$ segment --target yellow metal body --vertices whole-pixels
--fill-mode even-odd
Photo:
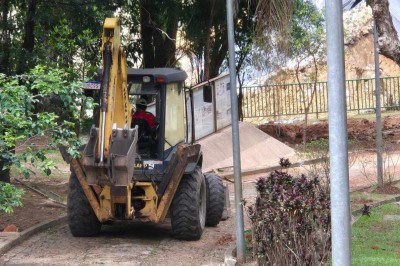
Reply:
[[[104,186],[100,194],[100,208],[111,217],[113,216],[112,200],[111,195],[111,190],[110,186],[106,186],[108,185]]]
[[[104,121],[102,116],[100,116],[99,128],[102,128],[103,123],[105,128],[104,137],[104,156],[106,160],[108,157],[112,129],[114,125],[118,128],[130,127],[131,121],[131,117],[130,113],[131,109],[131,105],[129,101],[127,86],[127,66],[125,54],[121,46],[120,35],[120,29],[119,20],[116,18],[106,18],[103,29],[102,44],[102,54],[104,54],[105,44],[109,42],[112,46],[111,48],[112,54],[112,63],[110,71],[110,76],[108,84],[108,91],[107,110]],[[101,152],[100,142],[99,140],[97,150],[98,148],[97,157]],[[98,139],[102,140],[102,133],[100,129]],[[104,65],[104,56],[103,57],[103,67]]]
[[[133,195],[132,200],[141,200],[145,202],[145,207],[139,211],[141,217],[147,217],[144,219],[146,219],[153,222],[158,222],[158,220],[156,216],[157,210],[158,201],[158,197],[154,188],[153,184],[150,182],[136,182],[134,185],[143,189],[145,193],[143,194],[145,195],[138,196],[134,196]],[[132,214],[134,215],[134,211]]]
[[[105,208],[101,206],[100,205],[97,195],[93,192],[93,190],[88,184],[86,180],[84,172],[81,164],[79,160],[75,159],[72,159],[70,163],[71,169],[73,171],[74,171],[79,181],[88,200],[99,221],[101,222],[105,222],[113,219],[112,214]]]
[[[170,173],[171,179],[164,193],[161,198],[158,197],[155,185],[151,182],[131,182],[127,187],[119,187],[120,193],[112,193],[113,186],[105,185],[101,187],[88,185],[83,168],[79,159],[72,159],[71,164],[71,169],[75,172],[88,200],[100,222],[115,220],[115,208],[116,204],[123,204],[125,207],[125,215],[124,219],[133,219],[137,218],[142,220],[154,222],[159,222],[164,220],[167,214],[172,201],[181,179],[183,175],[187,159],[187,146],[183,144],[178,147],[176,159],[176,163],[172,165],[168,172]],[[133,202],[138,200],[144,203],[144,207],[139,210],[135,211],[133,206]],[[132,192],[134,188],[140,188],[144,193],[140,195],[133,196]]]

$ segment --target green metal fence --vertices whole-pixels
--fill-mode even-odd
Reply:
[[[243,112],[244,118],[265,117],[290,116],[305,114],[307,109],[309,114],[327,113],[328,109],[328,97],[327,82],[309,82],[311,83],[291,84],[277,84],[262,86],[243,87]],[[347,110],[360,112],[362,110],[375,109],[375,82],[373,77],[364,79],[346,80],[346,86]],[[383,108],[400,108],[400,77],[381,77],[381,102]]]

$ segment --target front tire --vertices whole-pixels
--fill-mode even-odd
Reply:
[[[101,224],[94,212],[87,198],[75,173],[71,173],[68,192],[67,211],[68,221],[70,230],[73,236],[78,237],[87,237],[96,235],[100,232],[101,228]]]
[[[171,205],[171,218],[172,234],[175,238],[187,240],[199,240],[205,227],[206,213],[207,189],[205,179],[198,166],[193,173],[188,175],[184,175],[182,178]]]

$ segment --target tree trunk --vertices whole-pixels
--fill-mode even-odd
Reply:
[[[227,55],[228,49],[228,44],[226,36],[227,34],[226,28],[220,28],[218,34],[216,34],[214,43],[211,50],[211,59],[209,69],[209,78],[213,78],[218,76],[220,68]]]
[[[10,50],[10,36],[8,22],[8,16],[10,7],[9,4],[9,0],[2,0],[1,3],[1,11],[0,16],[1,14],[0,27],[1,32],[0,39],[0,51],[2,51],[0,59],[0,73],[2,73],[9,74],[10,72],[9,66]]]
[[[37,3],[37,0],[31,0],[29,3],[27,13],[25,24],[25,32],[23,46],[22,46],[26,51],[31,52],[33,51],[35,43],[34,26],[35,28],[35,19]]]
[[[169,25],[168,24],[167,32],[168,36],[165,39],[164,45],[166,49],[165,65],[167,67],[175,67],[176,63],[177,63],[176,54],[176,41],[178,29],[178,16],[173,16],[173,20],[172,18]]]
[[[388,0],[368,0],[367,2],[371,7],[373,12],[373,16],[375,20],[379,37],[378,39],[379,47],[379,53],[391,59],[400,65],[400,45],[399,34],[396,30],[393,24],[391,16],[389,10],[389,4]]]
[[[306,103],[306,99],[305,90],[302,83],[301,84],[300,75],[300,66],[301,62],[306,58],[301,58],[301,59],[297,61],[297,64],[295,72],[296,79],[298,83],[298,84],[302,99],[302,104],[304,109],[305,115],[304,120],[305,118],[305,121],[303,125],[303,136],[302,136],[304,146],[306,143],[307,138],[307,134],[308,114],[308,107]]]
[[[149,0],[143,0],[141,3],[140,12],[141,34],[143,54],[143,65],[145,68],[164,67],[174,67],[176,64],[176,59],[175,55],[176,51],[176,39],[178,28],[177,4],[173,1],[168,1],[170,10],[167,11],[171,14],[168,18],[162,18],[163,14],[157,8],[156,3],[158,2]],[[160,20],[166,20],[163,22]]]
[[[17,68],[17,74],[21,74],[25,72],[31,68],[32,64],[32,53],[34,49],[35,43],[35,36],[34,32],[35,26],[35,20],[37,5],[38,0],[30,0],[28,6],[24,27],[24,34],[22,47],[22,51],[20,55],[20,59]]]
[[[0,181],[9,183],[10,181],[10,173],[9,169],[3,170],[4,164],[4,160],[0,158]]]
[[[243,86],[245,73],[243,72],[241,77],[241,70],[245,60],[248,54],[247,50],[244,49],[244,52],[239,53],[239,57],[237,61],[236,70],[237,79],[239,84],[239,88],[238,102],[239,120],[242,121],[243,121],[244,117],[243,110]]]
[[[154,52],[153,33],[154,29],[151,23],[152,21],[152,13],[154,13],[154,4],[150,1],[141,1],[140,10],[141,35],[142,46],[143,54],[143,68],[154,68]]]
[[[208,28],[204,50],[204,80],[208,80],[213,77],[210,73],[211,63],[211,54],[212,34],[213,24],[215,13],[215,8],[216,0],[212,0],[211,3],[211,8],[208,25],[209,25]]]
[[[174,67],[176,64],[176,55],[175,57],[176,49],[176,39],[178,27],[178,22],[177,18],[171,18],[167,26],[166,32],[162,32],[161,30],[156,30],[154,33],[155,62],[154,63],[155,67]]]
[[[237,77],[239,85],[238,104],[238,109],[239,117],[239,121],[243,121],[244,117],[243,110],[243,81],[244,77],[240,77],[240,73],[238,70],[237,75]]]

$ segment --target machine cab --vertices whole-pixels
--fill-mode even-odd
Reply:
[[[185,115],[185,94],[183,86],[184,81],[188,75],[182,70],[171,68],[155,68],[153,69],[128,69],[128,88],[129,98],[132,104],[132,127],[138,126],[139,132],[139,136],[137,146],[137,158],[135,164],[134,179],[138,180],[150,173],[156,180],[159,173],[160,177],[168,165],[169,158],[176,148],[178,144],[185,141],[186,128]],[[146,103],[145,115],[134,115],[140,110],[143,103]],[[142,118],[148,116],[154,116],[155,123],[150,124]]]

